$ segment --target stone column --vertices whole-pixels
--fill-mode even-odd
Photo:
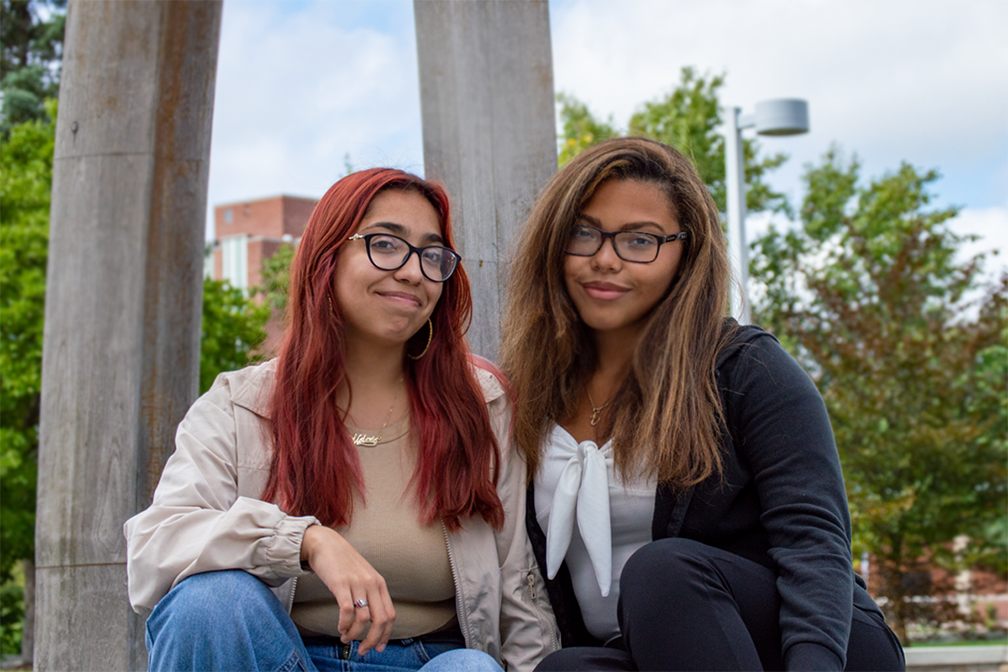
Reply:
[[[414,0],[418,53],[426,177],[443,182],[452,197],[455,235],[473,288],[474,316],[468,339],[473,352],[495,360],[497,356],[509,244],[541,188],[558,167],[548,2],[544,0]]]
[[[126,592],[124,520],[149,503],[166,457],[172,452],[174,428],[197,394],[204,234],[211,127],[222,4],[220,0],[71,0],[68,12],[55,152],[45,321],[36,539],[37,588],[35,665],[38,670],[107,670],[146,669],[143,620],[130,609]]]

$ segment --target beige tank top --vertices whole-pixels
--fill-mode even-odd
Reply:
[[[439,520],[430,525],[421,524],[413,492],[407,488],[416,464],[416,441],[407,416],[394,425],[385,428],[379,445],[358,447],[367,499],[355,492],[353,516],[350,525],[336,529],[385,579],[396,613],[391,639],[403,639],[441,630],[456,623],[455,590],[443,527]],[[309,574],[298,579],[291,616],[303,635],[328,635],[338,637],[338,606],[333,595],[315,574]],[[347,426],[352,435],[363,430]],[[365,430],[367,435],[378,435],[378,430]]]

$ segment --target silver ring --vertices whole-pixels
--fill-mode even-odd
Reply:
[[[357,608],[364,608],[368,606],[368,601],[365,599],[361,598],[354,601],[353,605]]]

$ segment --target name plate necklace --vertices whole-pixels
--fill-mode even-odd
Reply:
[[[601,419],[601,412],[612,402],[612,398],[597,408],[586,385],[586,390],[592,410],[590,421],[590,426],[595,427]]]
[[[383,424],[377,435],[369,435],[363,432],[357,433],[352,435],[352,440],[355,446],[375,446],[380,442],[393,412],[399,393],[400,388],[398,385],[390,407]],[[400,383],[403,381],[400,378]]]

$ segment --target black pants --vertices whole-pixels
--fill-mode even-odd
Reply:
[[[774,572],[745,558],[687,539],[673,538],[650,543],[631,556],[621,575],[618,618],[623,640],[617,647],[570,647],[551,654],[536,667],[537,672],[571,670],[784,670],[778,614],[780,603]],[[854,608],[845,670],[856,671],[905,670],[905,663],[899,642],[878,613]]]

